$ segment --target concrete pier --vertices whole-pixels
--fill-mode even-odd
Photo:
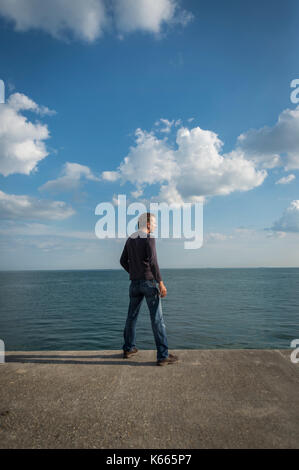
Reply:
[[[5,363],[0,365],[0,448],[93,448],[120,449],[125,448],[166,449],[219,448],[299,448],[299,363],[295,364],[290,361],[291,350],[170,350],[179,356],[181,362],[163,367],[156,367],[156,350],[143,350],[129,359],[122,359],[122,351],[6,351]]]

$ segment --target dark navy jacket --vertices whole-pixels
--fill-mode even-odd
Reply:
[[[158,282],[162,281],[161,275],[157,259],[155,238],[150,236],[140,231],[135,232],[127,239],[120,259],[120,263],[125,270],[130,274],[130,280],[138,280],[142,279],[151,280],[155,280]]]

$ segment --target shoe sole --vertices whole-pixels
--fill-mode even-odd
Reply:
[[[159,362],[158,361],[157,366],[165,366],[171,364],[173,364],[179,362],[178,360],[174,361],[169,361],[161,363]]]
[[[124,356],[123,354],[123,359],[127,359],[138,353],[138,351],[133,353],[132,353],[128,356]]]

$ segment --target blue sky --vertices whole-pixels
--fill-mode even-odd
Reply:
[[[290,99],[292,81],[299,78],[298,50],[299,10],[297,1],[231,1],[119,0],[86,0],[45,2],[36,0],[14,1],[0,0],[1,79],[5,82],[6,102],[0,105],[0,269],[78,269],[117,268],[124,240],[96,239],[94,231],[98,217],[94,214],[96,205],[104,201],[113,202],[118,194],[126,194],[128,202],[204,202],[204,244],[199,250],[185,250],[183,240],[157,239],[160,267],[220,267],[299,266],[299,198],[297,181],[299,165],[299,105]]]

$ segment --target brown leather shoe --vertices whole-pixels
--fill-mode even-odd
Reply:
[[[129,358],[130,357],[138,352],[138,349],[136,348],[134,348],[130,351],[125,351],[124,350],[123,355],[124,360],[125,358]]]
[[[163,366],[168,364],[172,364],[176,362],[178,362],[179,359],[178,356],[177,356],[173,354],[169,354],[168,357],[157,361],[157,365],[159,366]]]

